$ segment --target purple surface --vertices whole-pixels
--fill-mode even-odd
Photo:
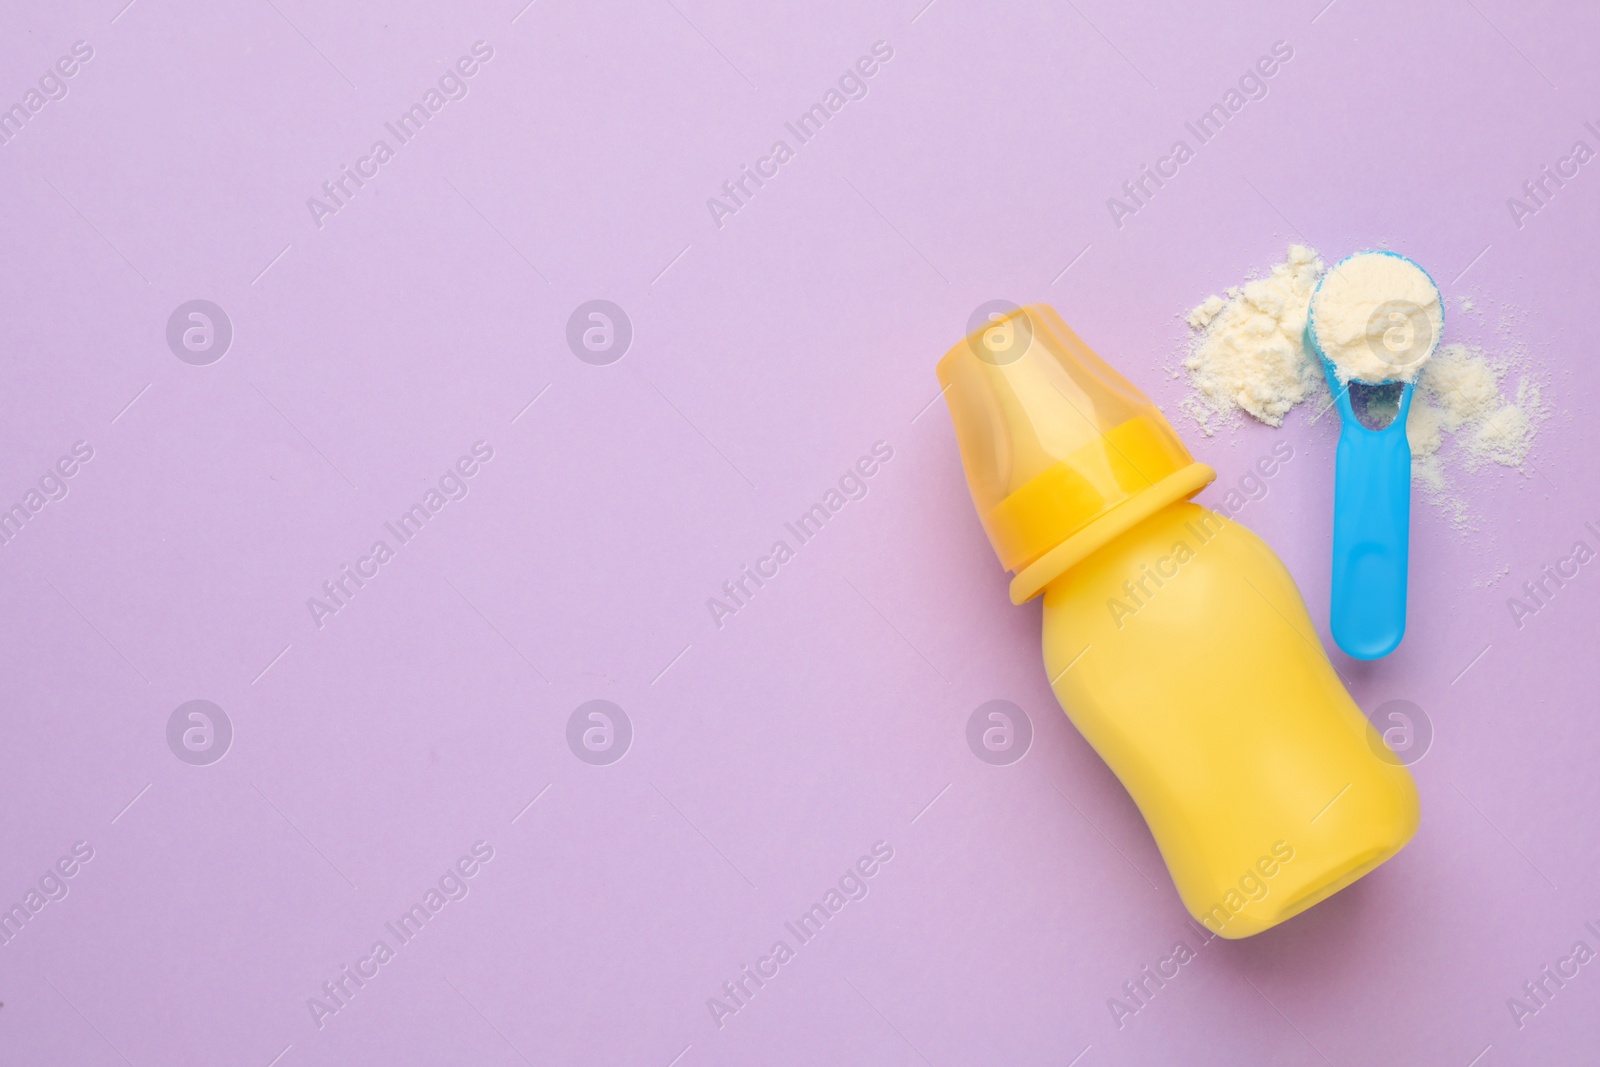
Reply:
[[[1532,1064],[1584,1062],[1599,1041],[1600,964],[1586,964],[1520,1021],[1507,1003],[1582,942],[1600,951],[1594,666],[1598,565],[1589,564],[1519,629],[1505,599],[1600,528],[1592,344],[1600,162],[1591,162],[1520,226],[1505,201],[1600,126],[1599,13],[1568,2],[1122,4],[738,5],[685,0],[367,6],[112,0],[59,12],[13,4],[0,35],[0,103],[19,101],[80,40],[94,52],[0,149],[0,230],[6,246],[0,505],[19,503],[78,441],[94,451],[0,550],[4,695],[0,904],[19,903],[78,841],[94,852],[0,948],[0,1062],[20,1064],[993,1064]],[[1298,919],[1246,943],[1212,943],[1119,1029],[1107,1001],[1192,933],[1138,811],[1055,706],[1040,664],[1038,604],[1014,609],[968,498],[932,366],[985,300],[1050,301],[1103,355],[1175,413],[1179,313],[1304,238],[1330,258],[1385,240],[1429,267],[1452,300],[1450,338],[1492,337],[1503,313],[1552,383],[1532,470],[1460,477],[1480,529],[1468,538],[1416,506],[1409,637],[1388,661],[1341,664],[1363,709],[1408,699],[1431,721],[1420,834],[1392,863]],[[1282,432],[1297,453],[1240,517],[1277,548],[1325,624],[1334,425],[1294,416]],[[1279,40],[1294,56],[1138,213],[1114,225],[1106,203]],[[995,698],[1022,706],[1035,732],[1024,759],[993,767],[968,750],[968,715]],[[220,305],[235,334],[223,359],[195,367],[168,350],[167,318],[194,298]],[[622,360],[594,366],[568,350],[568,316],[594,298],[616,302],[634,327]],[[193,766],[167,743],[173,709],[198,698],[222,707],[234,731],[224,759]],[[568,718],[590,699],[622,707],[633,730],[625,759],[594,766],[568,745]],[[1281,435],[1258,425],[1209,439],[1174,417],[1194,452],[1232,486]],[[819,534],[802,546],[785,529],[881,440],[893,453]],[[810,942],[786,930],[878,841],[894,853]],[[893,55],[806,144],[785,129],[882,40]],[[494,52],[405,145],[385,130],[480,40]],[[478,442],[494,453],[408,543],[386,531]],[[719,228],[706,201],[781,138],[794,156]],[[782,538],[796,551],[719,629],[705,603]],[[306,602],[381,539],[394,555],[318,628]],[[384,138],[394,154],[320,227],[306,201]],[[707,1003],[781,939],[794,954],[720,1027]],[[444,878],[450,899],[404,944],[388,928]],[[307,1006],[345,966],[377,970],[331,1014]],[[481,840],[494,854],[465,880],[447,874]],[[1461,294],[1478,299],[1488,326],[1455,312]]]

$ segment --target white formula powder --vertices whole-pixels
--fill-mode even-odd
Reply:
[[[1413,478],[1427,489],[1442,490],[1447,485],[1438,454],[1446,434],[1454,435],[1469,472],[1491,463],[1507,467],[1522,467],[1531,448],[1536,423],[1543,415],[1539,386],[1527,376],[1519,380],[1513,400],[1506,400],[1501,393],[1504,371],[1492,363],[1482,350],[1462,344],[1449,344],[1430,360],[1414,391],[1406,432],[1413,452]]]
[[[1187,320],[1197,336],[1185,364],[1194,392],[1182,405],[1210,436],[1216,424],[1236,421],[1238,410],[1272,426],[1281,426],[1286,412],[1324,387],[1321,369],[1306,357],[1302,338],[1311,294],[1325,267],[1314,251],[1301,245],[1290,246],[1287,262],[1274,266],[1267,277],[1229,288],[1226,299],[1213,295],[1192,311]]]
[[[1310,315],[1314,337],[1332,364],[1340,382],[1414,381],[1435,349],[1444,326],[1440,294],[1427,274],[1409,259],[1381,252],[1365,252],[1342,260],[1323,278],[1313,297]]]
[[[1192,389],[1181,405],[1208,436],[1220,425],[1236,424],[1241,412],[1276,428],[1294,407],[1312,398],[1319,413],[1331,404],[1320,361],[1306,352],[1302,339],[1313,293],[1326,267],[1309,247],[1291,245],[1285,262],[1273,266],[1267,276],[1229,288],[1224,296],[1210,296],[1187,316],[1192,336],[1184,363]],[[1523,375],[1512,390],[1508,378],[1517,360],[1504,355],[1494,356],[1477,347],[1459,343],[1444,345],[1412,370],[1415,383],[1406,432],[1413,451],[1413,480],[1463,528],[1469,523],[1462,503],[1450,495],[1443,455],[1452,453],[1470,473],[1492,465],[1515,468],[1525,465],[1539,423],[1547,414],[1536,379]],[[1350,356],[1350,365],[1359,367],[1361,354],[1378,361],[1368,344],[1373,305],[1363,318],[1359,300],[1340,301],[1352,310],[1328,318],[1343,325],[1323,334],[1324,298],[1335,281],[1330,277],[1318,299],[1317,324],[1319,343],[1363,350]],[[1443,312],[1432,282],[1431,313],[1427,292],[1399,291],[1422,310],[1405,325],[1383,317],[1384,329],[1428,326],[1438,331]],[[1373,380],[1401,376],[1387,367]],[[1366,381],[1370,370],[1350,375]]]

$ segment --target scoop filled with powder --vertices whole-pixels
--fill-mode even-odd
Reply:
[[[1338,263],[1320,282],[1310,303],[1309,324],[1316,346],[1328,360],[1341,386],[1352,381],[1371,383],[1390,381],[1413,382],[1433,352],[1442,333],[1443,311],[1439,290],[1425,271],[1410,259],[1390,252],[1376,251],[1356,254]]]

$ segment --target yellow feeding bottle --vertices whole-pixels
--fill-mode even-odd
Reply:
[[[1410,773],[1387,748],[1346,691],[1324,651],[1293,578],[1268,545],[1237,522],[1188,500],[1216,476],[1195,460],[1151,400],[1097,356],[1049,306],[1034,305],[1001,317],[950,350],[938,364],[973,501],[1001,564],[1012,573],[1011,598],[1017,605],[1043,593],[1043,659],[1055,693],[1070,719],[1121,780],[1145,817],[1188,912],[1213,932],[1232,939],[1259,933],[1329,897],[1394,855],[1417,830],[1419,799]]]

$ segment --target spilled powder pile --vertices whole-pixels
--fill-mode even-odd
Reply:
[[[1185,364],[1194,392],[1181,404],[1209,437],[1217,425],[1236,423],[1238,410],[1277,428],[1291,408],[1323,389],[1322,369],[1307,357],[1302,338],[1311,294],[1326,267],[1315,252],[1301,245],[1289,247],[1288,261],[1272,267],[1268,276],[1227,289],[1227,298],[1213,295],[1190,313],[1187,323],[1198,333]]]
[[[1187,320],[1193,334],[1184,363],[1192,390],[1181,406],[1209,437],[1218,426],[1237,425],[1241,412],[1274,427],[1281,426],[1287,413],[1310,398],[1319,415],[1331,404],[1320,362],[1305,350],[1303,337],[1311,296],[1327,267],[1313,250],[1291,244],[1286,261],[1272,267],[1267,276],[1229,288],[1224,296],[1211,296],[1190,313]],[[1536,380],[1524,374],[1509,393],[1508,373],[1517,361],[1509,356],[1491,356],[1476,346],[1458,343],[1442,345],[1418,372],[1406,431],[1413,453],[1413,479],[1437,503],[1447,508],[1458,526],[1467,521],[1460,501],[1446,496],[1448,480],[1441,452],[1447,444],[1470,473],[1491,464],[1516,469],[1526,462],[1538,424],[1549,414]],[[1437,298],[1429,307],[1420,299],[1431,324],[1443,321]],[[1350,341],[1362,345],[1362,331],[1351,331]],[[1361,318],[1357,308],[1349,320]]]
[[[1447,485],[1438,454],[1446,434],[1458,435],[1457,444],[1464,448],[1466,469],[1473,472],[1490,463],[1508,467],[1522,467],[1530,451],[1536,427],[1544,412],[1538,384],[1526,376],[1519,380],[1513,400],[1505,400],[1501,393],[1503,369],[1492,364],[1482,351],[1461,343],[1444,346],[1428,363],[1415,388],[1406,433],[1413,452],[1413,479],[1428,489],[1441,490]]]

